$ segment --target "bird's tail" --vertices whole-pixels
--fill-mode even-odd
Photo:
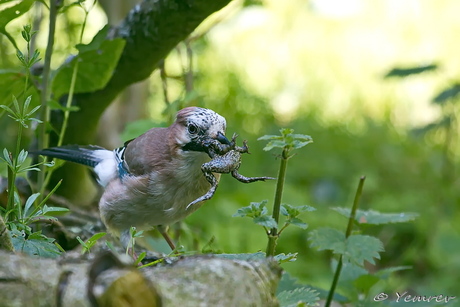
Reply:
[[[53,147],[32,152],[33,154],[37,154],[72,162],[88,166],[94,168],[98,164],[103,161],[107,153],[112,154],[112,152],[107,150],[102,147],[91,145],[86,146],[70,145],[65,145],[67,146]]]
[[[53,147],[32,152],[32,153],[46,156],[80,164],[91,167],[97,176],[99,184],[105,186],[114,178],[118,176],[117,161],[114,152],[99,146],[90,145],[86,146],[70,145],[65,145],[67,146]]]

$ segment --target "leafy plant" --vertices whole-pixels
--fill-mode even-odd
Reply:
[[[280,129],[281,135],[264,135],[257,140],[267,140],[269,141],[263,150],[268,151],[277,148],[283,149],[280,156],[281,161],[278,176],[272,215],[268,215],[268,211],[265,206],[268,201],[263,201],[259,203],[251,203],[250,206],[241,208],[232,216],[243,217],[248,217],[253,218],[253,222],[264,227],[268,237],[268,241],[266,253],[267,257],[275,255],[276,243],[280,235],[285,228],[291,224],[306,230],[307,224],[297,217],[303,212],[316,210],[313,207],[305,206],[294,207],[287,204],[281,204],[283,190],[287,167],[287,162],[293,155],[292,150],[299,149],[314,141],[309,135],[294,134],[292,129]],[[286,217],[284,224],[279,231],[278,228],[280,213]]]
[[[389,268],[372,274],[364,267],[365,261],[375,265],[375,259],[380,259],[380,253],[384,251],[383,244],[378,238],[371,236],[353,233],[353,226],[374,225],[378,225],[411,221],[417,216],[415,213],[408,213],[388,214],[382,213],[372,210],[366,211],[358,210],[358,207],[364,184],[365,178],[363,175],[360,180],[351,210],[347,208],[331,208],[348,218],[348,225],[344,233],[336,229],[323,227],[312,231],[309,234],[310,247],[320,250],[330,250],[334,254],[339,255],[338,260],[333,261],[333,265],[335,269],[333,280],[328,294],[325,306],[330,306],[334,297],[339,280],[346,281],[349,285],[351,282],[355,289],[349,289],[350,294],[354,291],[358,293],[353,299],[358,300],[360,294],[364,296],[366,300],[372,286],[381,280],[387,278],[387,273],[408,268],[409,267],[399,267]],[[341,272],[343,275],[341,279]]]
[[[34,232],[30,226],[31,224],[45,220],[50,222],[55,221],[53,214],[67,212],[69,209],[57,207],[50,207],[45,204],[49,198],[59,186],[60,182],[55,186],[53,190],[40,201],[39,198],[43,193],[35,193],[28,197],[23,206],[15,185],[17,176],[24,173],[32,171],[40,171],[39,166],[53,166],[53,163],[40,162],[30,165],[27,160],[28,152],[21,148],[23,129],[28,129],[30,122],[42,123],[42,121],[33,117],[40,107],[40,105],[30,109],[32,96],[26,97],[22,105],[14,95],[12,101],[12,107],[5,105],[0,106],[10,117],[18,123],[18,130],[16,144],[16,148],[14,155],[4,147],[3,152],[3,157],[0,158],[7,166],[8,170],[8,197],[5,210],[0,207],[3,214],[3,218],[10,231],[11,240],[15,250],[17,250],[34,255],[49,257],[59,255],[60,251],[54,243],[54,239],[48,238],[39,231]],[[25,94],[29,86],[29,79],[31,67],[40,60],[40,53],[36,50],[32,53],[30,49],[30,44],[32,37],[37,33],[31,30],[31,26],[25,25],[21,33],[23,38],[27,44],[27,52],[24,54],[18,49],[16,55],[21,65],[26,71],[26,75],[24,89]],[[38,201],[37,205],[34,204]]]
[[[92,247],[96,244],[98,240],[105,236],[107,234],[104,232],[100,232],[102,233],[97,233],[90,237],[88,240],[84,241],[78,236],[76,238],[81,245],[82,245],[82,249],[81,254],[90,253]]]

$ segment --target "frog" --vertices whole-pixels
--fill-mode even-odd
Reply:
[[[238,170],[241,165],[241,158],[242,154],[247,153],[249,154],[249,148],[245,139],[243,142],[243,146],[237,146],[236,143],[237,134],[235,132],[229,144],[223,144],[215,142],[203,144],[206,149],[207,147],[207,152],[211,159],[209,162],[202,164],[201,169],[206,179],[211,185],[210,189],[205,194],[188,204],[187,209],[192,206],[200,202],[208,200],[212,198],[216,191],[218,186],[218,180],[214,174],[215,173],[227,174],[229,173],[237,180],[244,183],[250,183],[258,181],[273,180],[277,178],[262,176],[264,177],[249,177],[239,174]]]

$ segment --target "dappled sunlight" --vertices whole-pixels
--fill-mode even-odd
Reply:
[[[234,69],[237,73],[242,86],[271,103],[273,109],[283,123],[306,112],[314,106],[326,120],[354,121],[365,114],[377,120],[386,120],[388,115],[387,109],[391,107],[390,118],[395,125],[403,127],[419,126],[431,121],[439,116],[438,108],[430,105],[430,101],[459,68],[460,62],[456,55],[460,46],[455,38],[460,26],[453,11],[458,11],[460,5],[454,1],[437,2],[433,1],[345,1],[350,4],[349,11],[337,15],[338,9],[332,7],[337,1],[313,1],[310,7],[306,1],[291,0],[287,1],[265,1],[263,6],[250,6],[242,9],[239,13],[218,25],[208,34],[212,49],[206,51],[206,56],[217,69]],[[414,66],[428,64],[433,62],[441,64],[441,71],[402,80],[387,80],[382,77],[394,66]]]

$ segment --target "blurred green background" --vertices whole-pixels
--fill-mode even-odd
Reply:
[[[449,0],[390,1],[338,0],[266,0],[262,1],[236,1],[207,20],[196,32],[198,38],[188,42],[192,51],[193,90],[184,91],[184,83],[178,78],[168,78],[169,103],[167,113],[159,71],[130,94],[122,95],[114,108],[101,120],[119,121],[125,109],[135,105],[140,111],[113,129],[103,123],[96,144],[113,147],[151,127],[152,123],[166,123],[175,109],[187,105],[209,107],[227,118],[228,135],[236,132],[249,143],[251,155],[244,155],[240,172],[247,176],[276,176],[279,162],[273,152],[263,152],[264,143],[256,140],[264,134],[277,134],[281,127],[293,128],[298,133],[311,135],[315,142],[300,150],[289,162],[283,202],[295,205],[309,205],[319,209],[302,216],[311,229],[327,226],[345,230],[347,221],[329,208],[339,206],[351,206],[360,175],[367,176],[360,208],[388,212],[416,212],[421,215],[415,222],[370,228],[366,232],[382,240],[386,250],[374,269],[408,264],[412,269],[396,273],[384,284],[375,286],[390,292],[412,290],[425,294],[460,295],[460,182],[457,175],[459,162],[458,84],[460,80],[459,1]],[[266,241],[264,231],[247,219],[230,217],[239,208],[266,199],[273,203],[275,182],[243,184],[224,174],[215,197],[185,221],[181,242],[189,250],[200,249],[213,237],[212,249],[228,253],[265,251]],[[332,278],[329,254],[308,248],[307,232],[293,227],[286,230],[279,241],[278,252],[299,252],[298,261],[284,265],[285,269],[303,282],[328,289]],[[59,31],[53,66],[57,67],[74,50],[82,15],[76,10],[71,10],[59,21],[66,31]],[[89,15],[85,43],[108,21],[117,24],[117,15],[98,6]],[[181,75],[188,59],[186,48],[182,43],[166,59],[165,69],[169,76]],[[1,148],[14,145],[15,127],[6,116],[0,120]],[[13,48],[2,38],[2,70],[17,65]],[[407,69],[393,77],[384,77],[394,68],[422,67],[436,64],[425,71],[405,76]],[[24,24],[32,20],[36,11],[9,24],[9,31],[18,33]],[[43,51],[46,44],[46,30],[39,32],[36,47]],[[125,9],[115,0],[111,5],[122,16]],[[444,100],[435,98],[445,90],[450,90]],[[46,25],[46,12],[39,12],[43,19]]]

